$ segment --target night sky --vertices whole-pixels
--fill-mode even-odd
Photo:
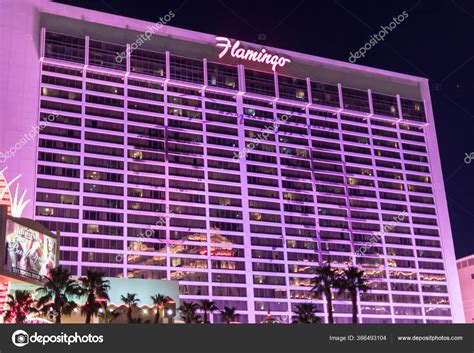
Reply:
[[[474,2],[466,0],[452,1],[426,0],[398,1],[281,1],[202,1],[126,0],[61,0],[57,2],[154,22],[172,10],[176,15],[168,25],[253,42],[260,42],[271,46],[348,62],[349,55],[364,45],[383,25],[387,25],[405,10],[409,16],[386,36],[384,41],[375,45],[357,63],[363,65],[429,78],[431,84],[431,92],[451,222],[457,259],[474,253],[474,189],[472,185],[474,174],[474,160],[470,165],[464,162],[465,154],[474,151]]]

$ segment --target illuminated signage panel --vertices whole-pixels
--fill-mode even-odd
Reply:
[[[19,224],[7,218],[6,223],[6,252],[4,270],[21,276],[37,280],[41,280],[48,275],[51,268],[55,267],[58,263],[57,254],[58,240],[54,238]]]
[[[263,63],[271,65],[273,71],[276,71],[277,66],[283,67],[292,61],[288,58],[269,53],[264,47],[260,51],[249,49],[245,49],[240,47],[240,41],[236,40],[233,44],[229,38],[223,37],[216,37],[217,42],[216,46],[224,48],[219,54],[219,58],[226,56],[229,52],[231,57],[249,61]]]

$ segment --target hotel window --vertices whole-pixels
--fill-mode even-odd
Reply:
[[[442,308],[429,307],[425,308],[425,315],[428,316],[451,316],[451,309],[449,308]]]
[[[59,116],[54,117],[54,122],[60,124],[68,125],[81,126],[81,118],[72,117],[68,116],[61,115]],[[43,121],[48,121],[50,118],[50,114],[44,113],[40,113],[40,120]]]
[[[99,108],[91,107],[86,106],[86,114],[89,115],[103,117],[123,120],[124,113],[121,111],[117,111]]]
[[[440,296],[424,296],[423,298],[423,302],[426,304],[445,305],[449,305],[449,299],[448,297]]]
[[[83,238],[82,242],[82,246],[86,248],[90,248],[95,249],[95,248],[106,249],[119,249],[123,248],[123,242],[118,240],[101,239],[89,238]]]
[[[388,116],[393,117],[398,117],[398,110],[397,101],[396,97],[377,93],[372,93],[372,97],[374,113],[380,115]]]
[[[274,75],[272,74],[245,69],[245,73],[246,91],[250,93],[255,93],[270,96],[275,96],[275,92]]]
[[[103,263],[116,264],[117,262],[116,260],[117,254],[113,253],[100,253],[86,252],[82,252],[82,261],[85,262],[94,262]]]
[[[175,271],[171,273],[171,280],[188,281],[207,282],[208,280],[208,274],[204,272],[200,272],[180,271]]]
[[[99,207],[110,208],[122,209],[123,207],[123,201],[121,200],[110,199],[106,199],[91,197],[84,197],[83,204],[85,206]]]
[[[108,122],[95,120],[87,119],[86,118],[86,122],[85,126],[91,128],[105,130],[114,131],[118,131],[123,132],[123,124],[118,124],[107,121]]]
[[[142,111],[156,113],[164,113],[164,107],[162,106],[151,104],[133,101],[128,101],[128,109],[140,110]]]
[[[36,215],[43,216],[55,217],[68,218],[78,218],[79,212],[77,209],[66,209],[47,207],[36,207]]]
[[[148,92],[137,90],[128,89],[128,96],[130,97],[155,101],[163,102],[164,101],[163,96],[162,94],[159,94]]]
[[[56,59],[77,62],[84,63],[85,43],[85,39],[51,32],[46,32],[45,51],[45,56]]]
[[[115,268],[99,267],[101,268],[96,267],[86,266],[82,266],[82,271],[81,276],[86,276],[88,270],[104,272],[105,276],[110,277],[114,277],[123,278],[123,269],[121,268]],[[77,272],[77,270],[74,270],[74,272],[72,270],[71,273],[78,273]]]
[[[251,244],[254,246],[263,246],[275,248],[283,246],[282,241],[281,239],[270,238],[256,237],[251,237]]]
[[[204,77],[203,72],[203,64],[202,60],[191,59],[177,56],[170,56],[170,75],[172,79],[194,83],[203,84]]]
[[[38,192],[36,198],[36,200],[40,202],[57,203],[63,204],[78,205],[79,203],[79,197],[77,196],[69,195],[65,195],[46,193]]]
[[[90,79],[103,81],[117,83],[122,85],[124,80],[124,77],[120,76],[116,76],[108,74],[105,74],[93,72],[88,71],[85,76]],[[129,80],[130,85],[131,84],[131,80]]]
[[[299,252],[297,253],[289,252],[287,253],[288,261],[307,262],[318,262],[319,257],[317,254],[311,253],[307,253]]]
[[[72,88],[81,89],[82,87],[82,81],[74,80],[72,80],[64,78],[52,76],[47,76],[43,74],[41,81],[43,83],[51,85],[55,85],[67,87]]]
[[[121,53],[126,51],[126,46],[108,43],[97,41],[91,39],[89,42],[89,65],[104,67],[119,70],[126,71],[126,61],[125,59],[120,62],[116,61],[117,53]]]
[[[81,135],[81,131],[77,130],[71,130],[65,129],[48,126],[46,127],[40,131],[41,134],[57,136],[80,139]]]
[[[202,102],[200,100],[196,100],[182,97],[168,95],[168,102],[173,104],[189,106],[199,108],[202,106]]]
[[[130,85],[141,87],[158,90],[162,90],[164,85],[162,83],[150,82],[151,81],[138,80],[129,78],[128,83]]]
[[[306,80],[283,76],[278,76],[279,96],[282,98],[306,102],[308,98],[307,97],[307,87]]]
[[[49,166],[38,165],[38,174],[40,174],[58,176],[76,178],[80,178],[80,172],[79,170],[66,168]]]
[[[61,232],[77,233],[78,231],[78,224],[76,223],[70,223],[53,221],[49,221],[39,220],[38,222],[45,226],[45,227],[51,231],[55,232],[59,230]]]
[[[165,54],[161,53],[144,50],[140,49],[137,49],[131,52],[131,70],[132,72],[161,77],[165,77],[166,71],[166,58]]]
[[[41,108],[46,109],[60,111],[70,112],[80,114],[81,112],[81,106],[79,105],[74,105],[57,102],[42,100],[41,101]]]
[[[404,119],[417,121],[422,122],[426,122],[426,118],[425,114],[424,103],[421,101],[404,98],[401,98],[402,115]]]
[[[413,135],[411,134],[401,133],[401,137],[403,140],[407,140],[421,142],[425,143],[425,140],[423,136]],[[400,127],[402,128],[402,124]]]
[[[224,65],[208,62],[207,66],[208,74],[208,84],[211,86],[239,90],[238,79],[238,74],[237,67]]]
[[[127,274],[129,279],[130,278],[152,279],[161,280],[166,280],[167,276],[166,275],[166,271],[162,270],[158,270],[154,269],[152,270],[132,269],[128,269]]]
[[[42,66],[42,70],[45,71],[59,73],[61,74],[73,76],[82,77],[82,71],[77,69],[67,68],[62,67],[58,66],[55,66],[47,64],[43,64]],[[51,33],[48,34],[51,35]]]
[[[368,96],[368,91],[357,90],[355,89],[343,87],[342,89],[343,99],[344,108],[350,110],[365,112],[370,112]]]
[[[216,296],[222,296],[241,297],[246,297],[247,293],[246,288],[234,287],[213,287],[213,295]]]
[[[254,275],[253,278],[253,282],[254,284],[263,285],[285,285],[285,277],[268,276],[258,275]]]
[[[312,102],[315,104],[324,105],[334,107],[340,107],[339,98],[339,94],[337,85],[326,84],[312,81],[311,86]]]
[[[60,253],[60,261],[77,261],[78,258],[77,253],[78,252],[64,251],[61,250]]]
[[[262,311],[273,311],[271,312],[278,311],[285,311],[285,313],[288,309],[288,304],[285,302],[255,302],[255,310]]]
[[[260,272],[278,272],[283,273],[284,271],[284,265],[282,264],[265,263],[259,262],[253,262],[252,265],[253,271]]]
[[[86,220],[96,220],[112,222],[123,222],[123,214],[117,213],[104,212],[94,211],[89,211],[85,210],[84,212],[83,210],[83,218]]]
[[[205,108],[222,112],[231,113],[235,113],[237,112],[237,108],[234,106],[227,105],[213,102],[206,102],[205,104]]]
[[[123,88],[105,85],[94,83],[87,82],[86,85],[86,89],[92,91],[110,94],[119,95],[123,95],[124,91],[124,89]]]
[[[283,289],[255,288],[254,289],[254,295],[255,297],[266,298],[282,298],[286,299],[287,297],[287,291]]]
[[[121,187],[117,187],[105,185],[89,184],[84,184],[84,192],[87,192],[101,194],[122,195],[123,195],[123,188]]]
[[[55,162],[57,163],[76,164],[76,165],[80,163],[80,158],[79,156],[75,156],[59,154],[55,153],[39,152],[38,155],[38,160],[45,161]]]
[[[37,181],[37,186],[38,188],[42,188],[58,190],[62,190],[79,191],[79,183],[69,182],[65,183],[64,181],[56,180],[51,180],[43,179],[39,178]]]

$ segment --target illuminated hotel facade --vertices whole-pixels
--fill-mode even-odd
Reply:
[[[31,126],[58,114],[36,138],[5,161],[11,173],[19,173],[32,201],[23,212],[61,234],[61,263],[79,276],[89,269],[99,269],[114,277],[180,280],[180,300],[214,299],[219,307],[236,306],[242,322],[261,322],[269,311],[283,322],[289,322],[296,303],[315,302],[322,316],[327,314],[322,300],[311,298],[310,283],[315,266],[330,262],[334,267],[361,266],[371,279],[371,291],[361,294],[359,311],[362,323],[444,323],[464,321],[442,174],[427,79],[375,69],[181,29],[165,25],[147,41],[140,37],[152,23],[41,1],[30,1],[22,5],[10,0],[1,33],[11,41],[11,52],[0,60],[3,79],[0,93],[7,98],[1,120],[1,151],[7,151]],[[350,322],[351,302],[335,293],[334,310],[335,322]],[[211,321],[220,322],[216,312]],[[23,34],[27,40],[14,41]]]

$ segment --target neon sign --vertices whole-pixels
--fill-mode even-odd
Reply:
[[[216,37],[217,42],[216,46],[224,48],[219,54],[219,58],[223,57],[228,53],[230,48],[230,55],[235,58],[246,60],[254,62],[258,62],[272,65],[272,70],[275,71],[277,66],[282,67],[291,62],[289,58],[284,57],[273,54],[268,53],[264,47],[259,51],[248,49],[240,48],[240,41],[236,41],[232,44],[231,39],[224,37]]]

